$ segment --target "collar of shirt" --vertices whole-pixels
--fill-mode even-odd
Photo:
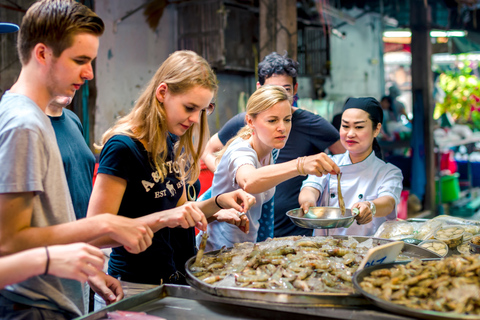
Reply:
[[[346,151],[343,158],[340,163],[338,163],[341,169],[342,173],[348,173],[352,172],[361,171],[374,165],[376,158],[374,151],[372,151],[370,155],[367,158],[360,162],[353,164],[351,161],[348,150]]]

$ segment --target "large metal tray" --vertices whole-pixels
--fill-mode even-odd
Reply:
[[[355,273],[353,277],[353,281],[355,289],[371,301],[375,305],[383,309],[402,315],[425,319],[439,319],[450,320],[454,319],[467,320],[479,319],[479,315],[463,315],[456,313],[451,313],[414,309],[389,302],[373,295],[367,292],[360,287],[360,282],[362,282],[364,278],[370,275],[374,270],[393,267],[400,264],[405,264],[408,262],[401,262],[399,263],[394,263],[378,265],[366,268]]]
[[[313,306],[299,307],[283,304],[266,303],[262,301],[238,299],[214,296],[191,287],[166,284],[117,302],[98,311],[76,319],[77,320],[98,320],[107,318],[107,313],[118,310],[142,312],[170,320],[177,319],[199,319],[218,320],[241,319],[266,319],[287,320],[299,318],[303,320],[324,319],[322,320],[343,319],[368,320],[408,320],[412,318],[389,314],[372,304],[359,307],[338,308]]]
[[[195,262],[195,257],[191,257],[186,263],[185,267],[187,274],[187,282],[194,287],[213,295],[233,298],[254,300],[272,303],[279,303],[302,306],[314,305],[319,306],[353,306],[369,304],[370,302],[359,293],[332,293],[287,291],[263,289],[240,288],[232,287],[219,287],[207,284],[195,277],[190,271],[190,266]],[[439,255],[426,249],[410,244],[405,244],[403,249],[401,255],[412,258],[429,259],[441,259]],[[395,240],[373,238],[375,244],[383,244],[392,242]],[[362,242],[372,238],[368,237],[353,236],[357,241]],[[334,238],[339,238],[346,239],[348,236],[335,235]],[[218,253],[218,250],[205,253],[205,255]]]

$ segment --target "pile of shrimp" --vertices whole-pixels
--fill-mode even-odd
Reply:
[[[356,270],[369,249],[374,246],[371,239],[360,243],[353,238],[338,239],[331,237],[307,237],[296,236],[292,237],[270,239],[260,243],[240,243],[229,249],[223,248],[216,254],[201,254],[191,266],[190,271],[194,276],[205,283],[216,286],[300,291],[307,292],[353,293],[352,275]]]
[[[363,290],[384,300],[411,308],[442,312],[450,312],[458,314],[471,314],[480,315],[480,255],[454,256],[435,261],[423,261],[416,259],[405,265],[398,265],[393,268],[375,270],[360,283]]]

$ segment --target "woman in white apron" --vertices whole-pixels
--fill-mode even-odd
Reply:
[[[343,154],[332,156],[333,161],[339,166],[342,174],[341,181],[341,188],[346,208],[358,208],[359,212],[356,218],[357,222],[346,228],[330,229],[328,234],[371,236],[384,221],[395,220],[397,216],[396,207],[400,200],[403,176],[400,170],[395,166],[381,160],[381,151],[376,138],[381,129],[383,117],[382,109],[378,101],[373,98],[349,98],[345,104],[343,111],[340,132],[340,141],[347,151]],[[337,184],[337,176],[329,174],[321,177],[310,175],[303,183],[299,198],[300,207],[306,212],[311,206],[325,206],[338,207]],[[316,229],[314,235],[326,235],[326,230]]]

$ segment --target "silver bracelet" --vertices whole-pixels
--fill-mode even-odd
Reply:
[[[372,213],[372,217],[375,217],[376,211],[376,205],[372,202],[374,201],[366,201],[369,203],[369,207]]]

